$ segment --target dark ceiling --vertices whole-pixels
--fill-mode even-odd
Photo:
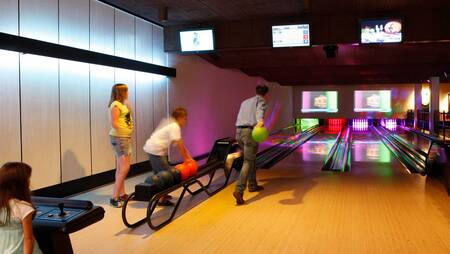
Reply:
[[[311,12],[315,14],[334,13],[345,13],[350,14],[370,12],[409,10],[427,10],[449,8],[449,0],[233,0],[163,0],[102,0],[102,1],[125,9],[148,19],[166,26],[167,25],[191,24],[213,22],[258,19],[269,19],[273,18],[298,16],[306,12]],[[159,21],[159,9],[162,7],[168,7],[168,21],[164,23]]]
[[[271,81],[286,85],[358,84],[407,83],[422,82],[432,75],[440,75],[444,79],[444,71],[450,74],[450,0],[282,0],[278,1],[262,0],[240,0],[236,1],[216,0],[177,0],[171,1],[157,0],[153,1],[141,0],[103,0],[103,1],[129,11],[166,27],[165,38],[166,51],[178,52],[178,41],[176,30],[191,26],[216,26],[216,41],[217,49],[215,53],[200,56],[219,67],[239,69],[250,75],[261,76]],[[399,16],[405,20],[406,40],[403,44],[366,46],[357,45],[357,20],[362,17],[378,17]],[[312,48],[272,48],[270,44],[270,24],[278,24],[282,20],[306,20],[312,23]],[[339,48],[337,57],[330,59],[326,58],[322,47],[326,44],[337,44]],[[159,12],[161,7],[168,7],[168,22],[159,22]]]

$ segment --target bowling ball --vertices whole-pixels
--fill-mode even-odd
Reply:
[[[162,189],[166,189],[173,186],[174,184],[174,179],[171,171],[169,170],[165,170],[158,173],[160,186]]]
[[[189,175],[191,176],[195,176],[197,173],[198,168],[197,164],[194,160],[190,160],[185,162],[186,167],[188,168],[190,173]]]
[[[255,127],[252,132],[252,136],[253,140],[257,142],[261,142],[267,139],[268,135],[268,132],[266,128],[262,127]]]
[[[145,179],[145,183],[157,186],[158,187],[157,190],[159,191],[163,189],[163,187],[161,181],[161,180],[158,174],[154,175],[152,175],[148,177]]]
[[[176,168],[171,168],[170,170],[173,176],[174,180],[174,184],[178,184],[182,181],[181,174],[180,170],[179,170]]]
[[[189,178],[190,175],[190,171],[188,167],[183,163],[184,164],[177,164],[175,168],[179,170],[181,175],[181,180],[183,181]]]

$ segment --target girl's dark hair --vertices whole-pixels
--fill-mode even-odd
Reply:
[[[120,83],[116,84],[112,87],[110,101],[108,107],[115,101],[119,101],[122,103],[124,102],[125,98],[125,94],[128,90],[128,88],[126,84],[125,84]]]
[[[32,170],[30,166],[24,163],[18,162],[8,162],[3,165],[0,169],[0,211],[6,212],[5,222],[0,220],[0,225],[5,225],[10,221],[11,213],[11,209],[9,203],[11,199],[16,199],[24,201],[31,203],[30,183],[30,179]]]
[[[181,117],[187,116],[187,114],[188,114],[186,109],[181,107],[176,108],[172,113],[171,116],[175,119],[177,119]]]

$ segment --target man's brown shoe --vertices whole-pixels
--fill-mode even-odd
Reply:
[[[249,192],[256,192],[264,190],[264,187],[259,185],[258,184],[255,188],[249,189]]]
[[[236,200],[236,204],[239,205],[245,204],[244,203],[243,194],[238,192],[234,192],[233,195]]]

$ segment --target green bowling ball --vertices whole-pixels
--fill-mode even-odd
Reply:
[[[161,189],[166,189],[173,186],[174,184],[174,178],[171,171],[169,170],[166,170],[162,171],[157,174],[159,177],[159,185]]]
[[[252,137],[254,141],[258,142],[258,143],[263,141],[266,140],[268,136],[268,132],[266,128],[264,127],[255,127],[252,132]]]
[[[164,186],[162,185],[161,180],[158,174],[154,175],[152,175],[148,177],[145,179],[145,183],[153,185],[158,187],[158,191],[162,190]]]
[[[181,177],[181,173],[178,169],[174,168],[171,168],[170,171],[172,173],[174,180],[174,184],[178,184],[182,181]]]

